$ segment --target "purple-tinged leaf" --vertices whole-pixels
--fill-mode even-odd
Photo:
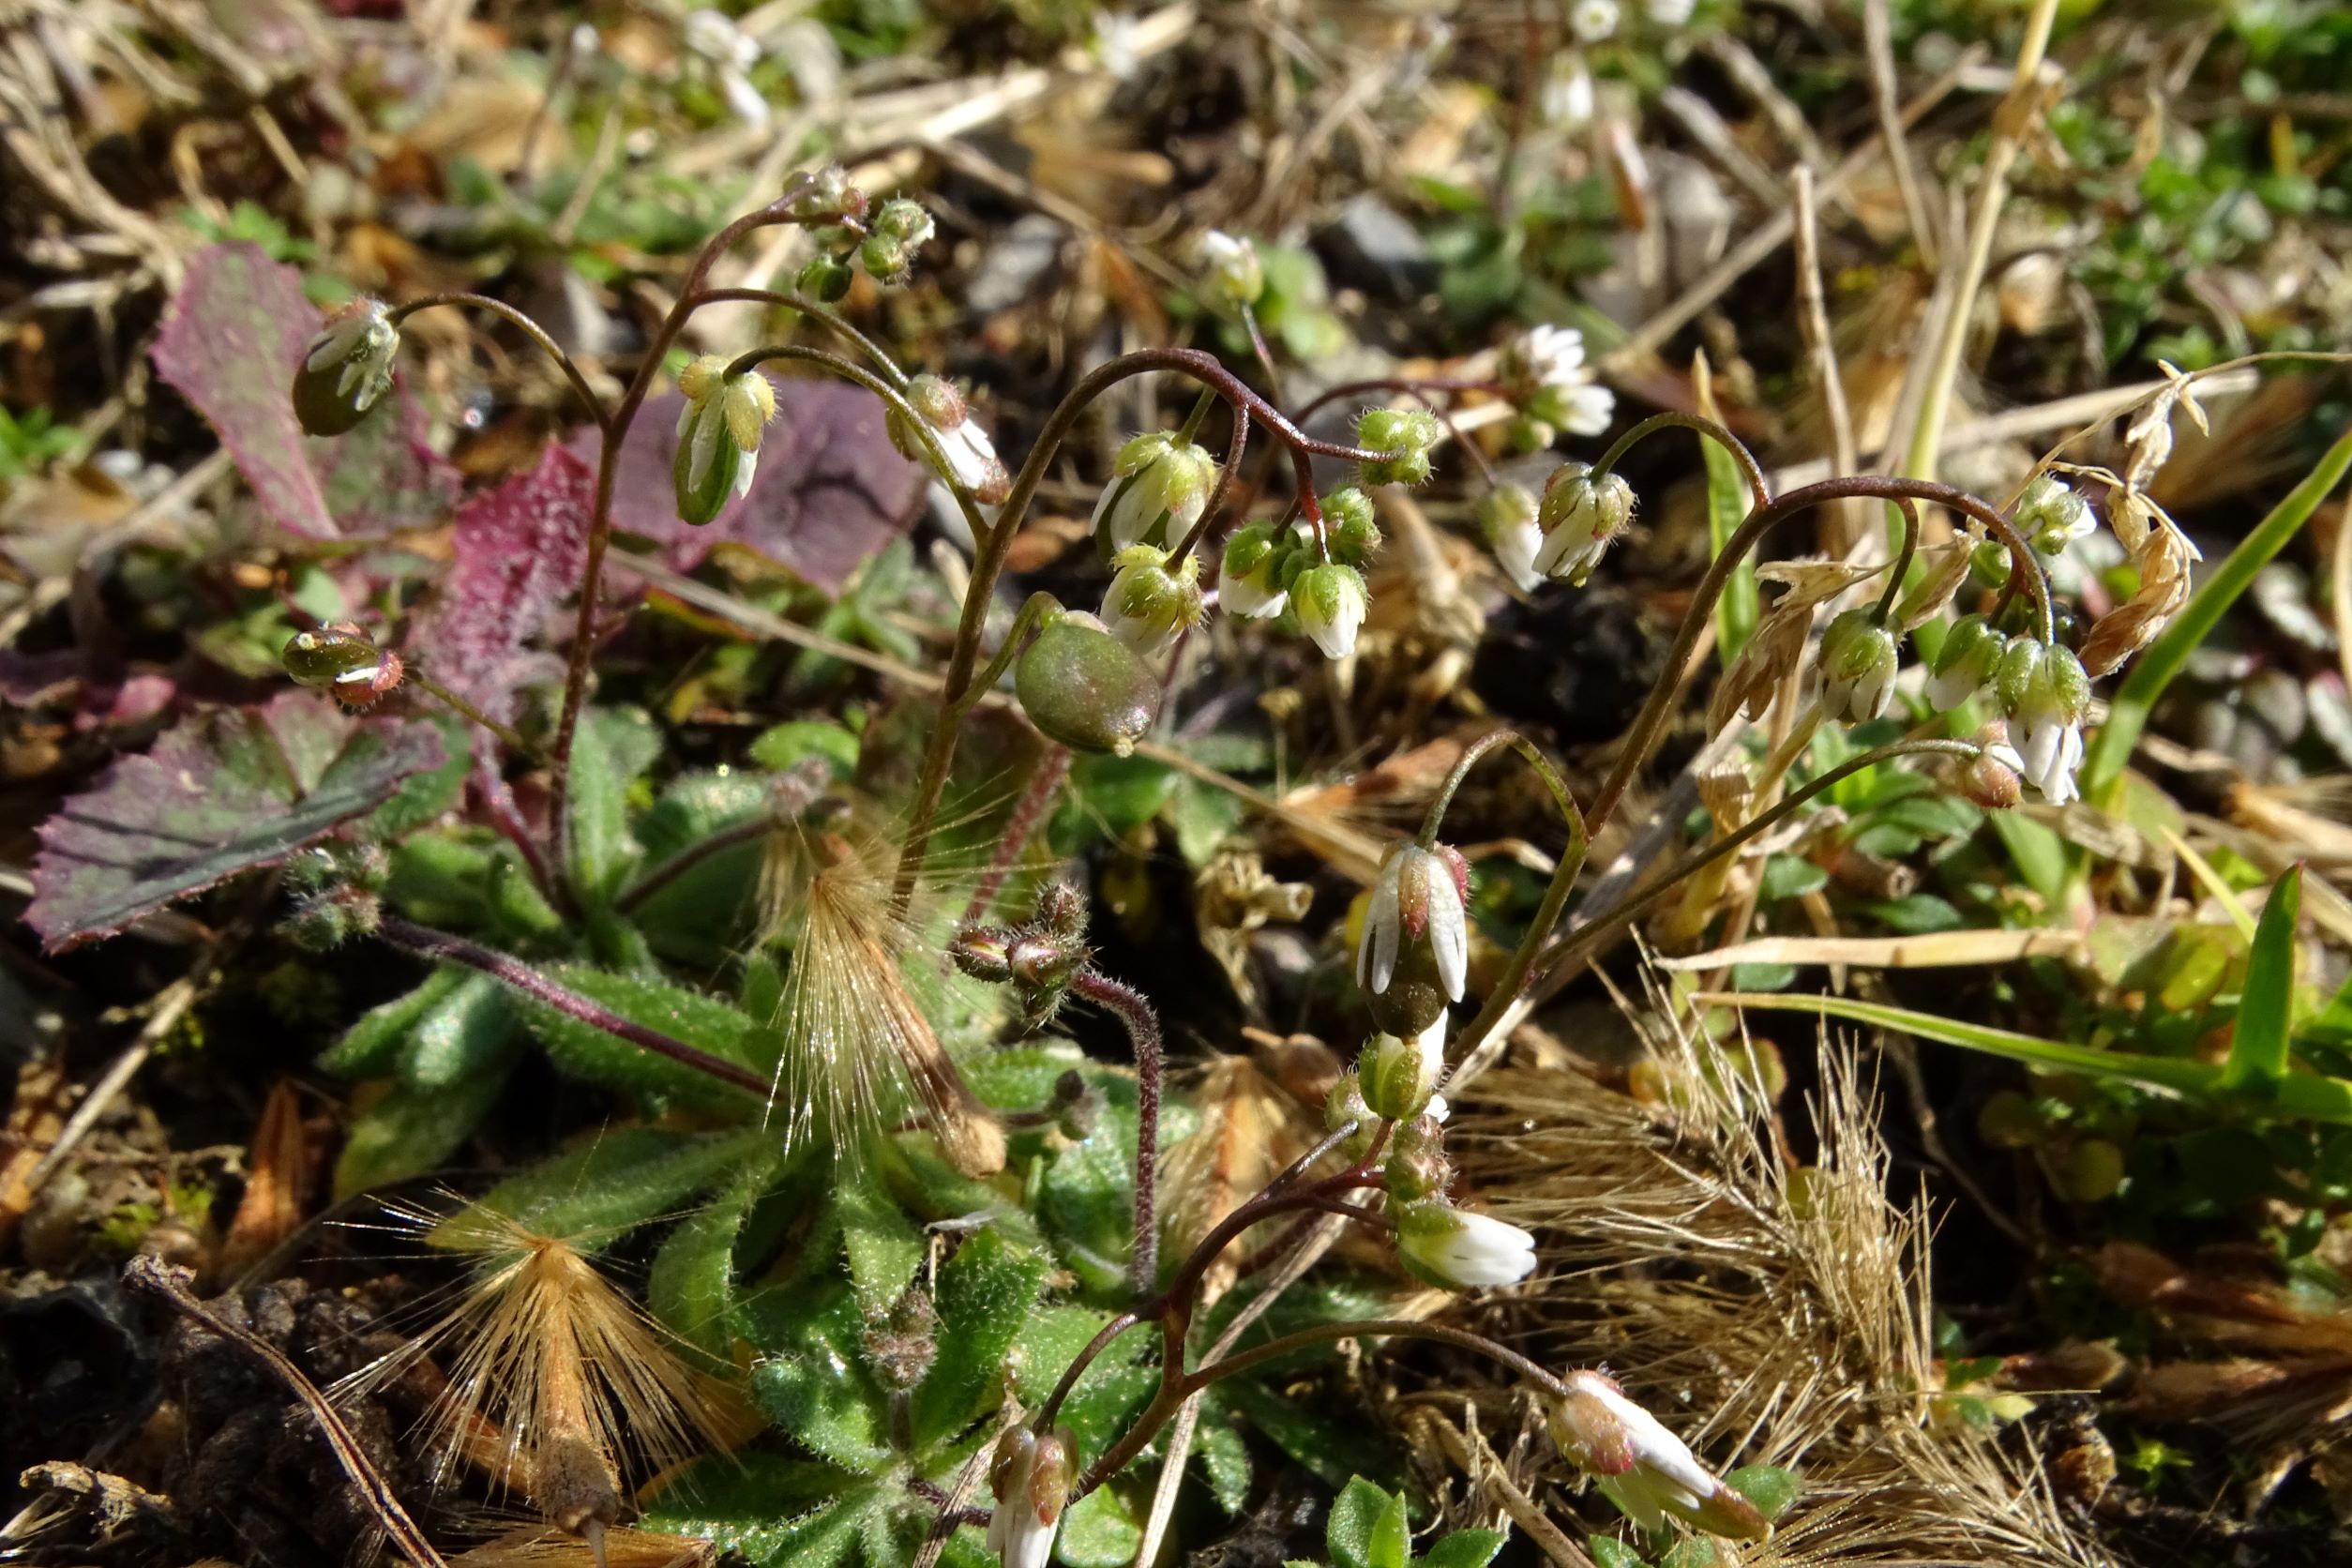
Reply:
[[[784,565],[813,585],[837,595],[863,564],[912,526],[927,485],[922,471],[898,453],[887,435],[884,404],[866,389],[829,381],[791,379],[776,384],[777,414],[764,434],[749,494],[729,502],[713,523],[698,529],[678,518],[671,470],[683,398],[674,394],[647,401],[632,426],[616,467],[611,517],[616,529],[656,542],[667,565],[690,571],[720,542],[745,546]],[[595,433],[589,430],[574,447],[593,460]]]
[[[420,414],[397,387],[351,434],[333,440],[311,439],[299,429],[289,394],[294,368],[322,318],[303,292],[299,274],[249,243],[210,246],[193,259],[152,351],[158,372],[209,420],[268,517],[293,534],[321,539],[369,535],[437,518],[456,497],[459,482],[456,470],[424,445]]]
[[[149,753],[118,758],[92,789],[68,800],[41,828],[33,899],[25,918],[52,950],[113,932],[174,899],[208,888],[243,870],[273,864],[392,798],[408,776],[442,766],[445,755],[441,731],[429,722],[386,718],[358,720],[314,693],[288,690],[261,708],[219,710],[184,721],[161,737]]]
[[[526,643],[541,632],[554,609],[578,583],[594,500],[595,477],[588,466],[561,447],[547,448],[537,467],[468,501],[455,520],[452,563],[410,646],[425,670],[500,721],[512,717],[522,687],[538,674],[524,655]]]

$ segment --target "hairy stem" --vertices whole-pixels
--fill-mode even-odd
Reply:
[[[592,388],[576,362],[537,323],[522,311],[501,301],[476,294],[460,292],[433,294],[405,303],[388,311],[388,320],[396,326],[409,315],[437,306],[459,306],[485,310],[505,320],[523,333],[559,367],[598,429],[610,435],[612,417]]]
[[[1760,510],[1772,503],[1769,481],[1753,455],[1726,427],[1703,416],[1669,410],[1648,416],[1626,430],[1609,445],[1592,466],[1591,476],[1596,478],[1610,472],[1629,449],[1650,435],[1667,429],[1687,429],[1713,441],[1734,459],[1752,492],[1755,507]]]
[[[1157,1237],[1155,1200],[1158,1134],[1164,1070],[1162,1032],[1156,1014],[1140,992],[1089,967],[1080,970],[1073,982],[1073,990],[1118,1016],[1133,1044],[1138,1078],[1138,1123],[1130,1280],[1138,1302],[1151,1296],[1157,1278]]]
[[[1050,744],[1038,760],[979,882],[974,887],[957,928],[973,926],[985,917],[1026,847],[1043,822],[1070,769],[1073,755],[1067,747]]]
[[[570,762],[592,668],[603,570],[611,531],[611,512],[620,454],[628,431],[658,375],[668,353],[695,308],[699,292],[720,255],[746,234],[758,229],[794,220],[792,205],[809,188],[812,176],[798,174],[776,200],[735,219],[705,244],[690,268],[680,296],[651,340],[619,404],[601,424],[602,438],[578,604],[554,746],[549,825],[555,841],[555,864],[568,867],[568,804]]]
[[[833,308],[787,291],[744,288],[702,290],[692,301],[695,308],[713,303],[738,302],[766,304],[798,312],[819,322],[837,336],[858,348],[893,386],[903,390],[910,379],[900,366],[877,343]]]
[[[381,916],[373,934],[389,943],[429,960],[449,962],[475,970],[573,1018],[765,1100],[772,1091],[768,1077],[625,1018],[596,1002],[564,988],[520,960],[461,937],[416,924],[386,912]]]
[[[536,760],[540,757],[538,750],[511,727],[491,718],[475,704],[411,665],[405,672],[409,681],[470,722],[489,731],[515,753]]]

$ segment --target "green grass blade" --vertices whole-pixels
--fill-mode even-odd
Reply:
[[[2272,889],[2255,928],[2230,1048],[2221,1078],[2224,1088],[2233,1093],[2269,1096],[2287,1075],[2289,1031],[2295,974],[2295,943],[2301,902],[2302,867],[2298,864],[2282,876]]]
[[[1711,439],[1699,440],[1706,469],[1711,555],[1718,555],[1747,515],[1751,499],[1748,487],[1733,456]],[[1716,608],[1717,638],[1723,662],[1726,668],[1749,641],[1760,618],[1760,590],[1752,555],[1735,566],[1724,588]],[[1720,423],[1722,415],[1714,405],[1711,381],[1701,372],[1700,413]]]
[[[2081,794],[2107,810],[2114,809],[2124,767],[2153,707],[2196,647],[2209,639],[2225,612],[2251,585],[2261,569],[2284,548],[2352,466],[2352,430],[2339,437],[2307,476],[2249,534],[2194,593],[2189,602],[2139,657],[2111,703],[2108,718],[2091,740],[2080,778]]]
[[[2225,1098],[2222,1066],[2196,1061],[2094,1049],[1975,1025],[1894,1006],[1836,996],[1758,993],[1699,993],[1694,1002],[1752,1009],[1806,1012],[1905,1033],[2019,1062],[2043,1069],[2135,1082],[2203,1101]],[[2352,1123],[2352,1081],[2305,1073],[2290,1073],[2276,1080],[2264,1109],[2282,1118]]]

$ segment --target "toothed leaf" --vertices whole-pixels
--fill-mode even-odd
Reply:
[[[940,1317],[937,1358],[914,1395],[913,1426],[917,1443],[931,1444],[956,1435],[996,1403],[1006,1355],[1036,1304],[1048,1261],[1041,1253],[1015,1251],[992,1228],[970,1238],[940,1272],[937,1305]]]

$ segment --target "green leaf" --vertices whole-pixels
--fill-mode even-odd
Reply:
[[[952,1437],[994,1405],[1006,1354],[1036,1304],[1048,1261],[1042,1254],[1015,1251],[993,1228],[971,1237],[939,1273],[937,1306],[940,1318],[937,1358],[913,1399],[913,1430],[918,1444],[928,1445]]]
[[[749,1385],[753,1397],[782,1431],[822,1458],[853,1471],[875,1472],[891,1461],[892,1451],[882,1412],[882,1397],[861,1363],[846,1366],[830,1355],[789,1353],[763,1360],[753,1366]]]
[[[635,709],[605,709],[586,714],[576,736],[570,772],[569,817],[573,881],[587,895],[606,901],[616,893],[641,851],[627,830],[628,788],[660,753],[661,736],[648,716]]]
[[[1719,557],[1749,511],[1752,496],[1735,458],[1713,439],[1702,435],[1699,439],[1708,482],[1708,508],[1711,554]],[[1752,553],[1735,564],[1715,609],[1720,651],[1726,667],[1746,644],[1760,619],[1760,590]],[[1700,376],[1700,412],[1708,417],[1720,419],[1707,377]]]
[[[633,974],[618,974],[582,965],[555,965],[542,972],[555,984],[596,1003],[634,1023],[653,1028],[693,1047],[767,1076],[775,1069],[777,1037],[721,1000],[664,981]],[[747,1092],[653,1052],[518,992],[517,1008],[561,1071],[605,1086],[741,1116],[758,1108],[760,1101]]]
[[[862,1170],[853,1175],[844,1174],[835,1195],[852,1278],[868,1310],[882,1310],[897,1301],[913,1277],[924,1254],[923,1238],[897,1203]]]
[[[465,723],[451,713],[422,715],[418,721],[435,729],[443,738],[444,759],[439,766],[413,774],[402,781],[391,798],[368,817],[361,830],[369,837],[384,840],[399,839],[442,817],[459,806],[474,761]]]
[[[1767,858],[1760,882],[1759,898],[1768,903],[1806,895],[1818,890],[1828,882],[1828,871],[1802,856],[1774,852]]]
[[[1485,1568],[1500,1550],[1507,1539],[1505,1532],[1477,1530],[1463,1530],[1452,1532],[1437,1540],[1419,1560],[1424,1568]]]
[[[685,1200],[712,1186],[767,1149],[773,1136],[761,1130],[691,1135],[639,1126],[608,1133],[499,1184],[475,1204],[442,1223],[428,1238],[429,1244],[445,1245],[464,1236],[473,1209],[486,1210],[522,1224],[538,1234],[570,1239],[580,1250],[597,1251],[629,1230],[667,1215]]]
[[[706,1205],[678,1223],[655,1256],[647,1282],[647,1303],[656,1319],[687,1343],[722,1361],[727,1360],[731,1337],[726,1320],[734,1304],[735,1249],[749,1211],[776,1184],[780,1158],[771,1148],[755,1153],[739,1176]]]
[[[506,1047],[517,1032],[507,988],[485,973],[468,972],[463,982],[425,1014],[415,1025],[398,1063],[402,1082],[422,1092],[450,1087],[511,1055]]]
[[[2228,1055],[2221,1077],[2224,1089],[2239,1093],[2269,1098],[2287,1071],[2289,1029],[2296,975],[2296,944],[2301,900],[2302,867],[2299,864],[2281,876],[2266,901],[2254,936]]]
[[[1639,1553],[1616,1536],[1592,1535],[1588,1537],[1586,1546],[1597,1568],[1647,1568]]]
[[[1211,1395],[1326,1485],[1339,1487],[1360,1471],[1382,1470],[1389,1456],[1360,1424],[1351,1425],[1274,1390],[1252,1377],[1235,1377],[1218,1384]]]
[[[1869,912],[1891,929],[1901,935],[1919,935],[1960,929],[1967,924],[1956,909],[1946,899],[1934,894],[1919,893],[1899,899],[1876,902],[1869,906]]]
[[[757,1452],[711,1457],[696,1463],[654,1497],[640,1523],[643,1529],[707,1539],[721,1550],[764,1568],[836,1568],[850,1560],[858,1546],[866,1515],[889,1501],[889,1487],[861,1480],[824,1463]]]
[[[2063,901],[2068,878],[2067,843],[2050,827],[2012,809],[1993,812],[1989,820],[2027,885],[2055,908]]]
[[[1802,1481],[1796,1472],[1783,1467],[1769,1465],[1753,1465],[1732,1470],[1724,1476],[1724,1482],[1756,1507],[1768,1521],[1777,1521],[1793,1506],[1802,1490]]]
[[[1335,1568],[1404,1568],[1409,1555],[1410,1534],[1401,1495],[1394,1496],[1361,1476],[1351,1476],[1334,1502],[1327,1520],[1326,1546]]]
[[[860,746],[858,737],[843,726],[829,721],[793,720],[776,725],[753,740],[746,751],[750,760],[761,767],[780,773],[811,755],[822,757],[830,763],[836,777],[846,777],[856,769]]]
[[[2089,742],[2079,776],[2083,797],[2105,809],[2114,807],[2117,786],[2151,711],[2195,649],[2209,640],[2226,611],[2294,536],[2352,466],[2352,430],[2337,437],[2309,475],[2241,539],[2221,565],[2203,574],[2192,597],[2139,657],[2111,701],[2107,718]]]
[[[334,1188],[339,1199],[368,1189],[409,1180],[443,1167],[493,1106],[519,1055],[511,1042],[502,1055],[478,1068],[474,1075],[444,1089],[422,1090],[397,1083],[354,1120],[336,1168]]]
[[[1127,1568],[1141,1544],[1141,1528],[1124,1487],[1115,1483],[1093,1491],[1066,1510],[1055,1551],[1056,1559],[1067,1568]]]
[[[2222,1066],[2200,1061],[2094,1049],[1965,1023],[1929,1014],[1844,997],[1719,993],[1702,998],[1711,1003],[1760,1009],[1809,1012],[1907,1033],[2027,1063],[2043,1069],[2147,1084],[2201,1100],[2224,1097]],[[2352,1081],[2308,1073],[2288,1073],[2277,1080],[2266,1108],[2285,1118],[2352,1123]]]
[[[185,719],[158,740],[148,754],[118,757],[94,787],[72,797],[40,826],[32,900],[23,916],[52,951],[113,932],[141,916],[246,870],[271,865],[389,800],[411,776],[437,768],[445,761],[441,732],[428,722],[383,718],[356,721],[322,696],[299,689],[282,692],[264,707],[217,711]]]
[[[1221,1410],[1203,1402],[1199,1423],[1197,1443],[1204,1477],[1213,1498],[1229,1517],[1238,1517],[1247,1503],[1253,1469],[1246,1444],[1236,1427]],[[1470,1568],[1483,1568],[1483,1560]]]
[[[340,1077],[354,1078],[388,1074],[413,1029],[439,1003],[463,986],[475,972],[455,966],[442,966],[413,990],[367,1011],[318,1061],[323,1069]]]

